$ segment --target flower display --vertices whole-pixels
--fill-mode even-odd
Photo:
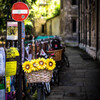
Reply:
[[[37,61],[35,58],[34,60],[31,60],[30,64],[31,62],[31,67],[33,67],[33,71],[37,71],[40,70],[36,67],[38,66]]]
[[[45,69],[49,70],[53,70],[56,66],[56,63],[53,59],[49,58],[46,60],[43,58],[37,58],[39,59],[35,59],[30,61],[25,61],[22,66],[22,67],[24,71],[24,72],[29,73],[31,73],[33,71],[37,71]]]
[[[40,69],[45,69],[46,67],[46,60],[44,58],[40,58],[38,59],[37,60],[38,65],[37,68]]]
[[[47,64],[46,69],[51,70],[53,70],[56,66],[56,64],[54,60],[50,58],[51,59],[47,59],[46,62]]]
[[[22,66],[22,67],[24,71],[24,72],[29,73],[33,71],[33,67],[32,67],[30,62],[29,61],[25,61]]]

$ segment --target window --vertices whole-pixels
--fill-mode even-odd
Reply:
[[[44,33],[44,25],[42,25],[42,33]]]
[[[77,1],[76,0],[72,0],[72,5],[77,5]]]
[[[72,32],[76,32],[76,20],[74,18],[72,21]]]

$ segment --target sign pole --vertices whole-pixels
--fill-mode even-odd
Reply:
[[[22,48],[21,43],[21,22],[18,22],[18,46],[20,57],[19,55],[18,64],[18,68],[19,66],[18,70],[18,74],[16,80],[17,78],[17,85],[16,96],[16,100],[22,100],[22,72],[21,59],[21,46]],[[17,0],[20,2],[22,0]]]
[[[18,22],[18,48],[20,56],[19,55],[18,62],[18,67],[17,80],[17,85],[16,96],[16,100],[22,100],[22,58],[21,60],[22,56],[22,50],[21,37],[21,22]]]
[[[22,45],[23,47],[22,42],[22,21],[23,21],[28,17],[29,13],[29,9],[27,5],[24,3],[20,1],[22,0],[16,0],[19,2],[14,3],[12,7],[12,19],[18,22],[18,48],[20,56],[19,55],[18,62],[18,72],[16,76],[17,83],[16,94],[16,100],[22,100],[22,82],[23,74],[22,71],[23,73],[22,68],[22,58],[23,54],[22,53],[23,50]]]

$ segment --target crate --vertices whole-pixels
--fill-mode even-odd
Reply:
[[[53,71],[45,70],[40,70],[38,71],[34,71],[30,73],[25,73],[25,75],[27,79],[27,83],[35,83],[46,82],[50,82],[52,77]]]
[[[46,51],[48,55],[49,54],[55,53],[54,54],[55,57],[52,58],[56,61],[61,61],[62,59],[62,53],[63,49],[58,49],[60,50],[56,50]]]

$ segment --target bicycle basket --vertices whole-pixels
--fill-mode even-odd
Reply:
[[[48,54],[54,53],[55,57],[52,58],[56,61],[61,61],[62,59],[62,53],[63,49],[61,49],[57,50],[47,51],[47,55]]]
[[[40,70],[38,71],[34,71],[30,73],[25,73],[27,79],[27,83],[35,83],[46,82],[50,82],[52,77],[53,71],[44,70]]]

